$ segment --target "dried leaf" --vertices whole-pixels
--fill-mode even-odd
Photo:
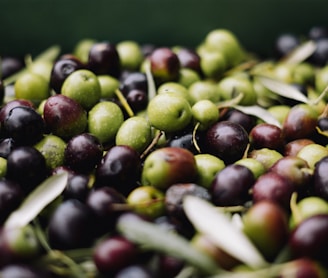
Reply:
[[[208,236],[216,245],[229,254],[249,266],[256,269],[268,265],[264,258],[244,233],[232,223],[230,218],[225,214],[220,211],[214,206],[207,201],[190,195],[185,197],[183,204],[184,210],[187,216],[197,230],[202,233]]]
[[[5,228],[18,228],[23,227],[33,220],[46,206],[54,200],[62,193],[66,186],[67,182],[67,177],[68,175],[67,172],[51,176],[42,183],[34,190],[30,193],[17,210],[16,210],[10,214],[4,225]]]

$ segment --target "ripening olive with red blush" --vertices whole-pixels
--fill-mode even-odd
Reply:
[[[105,277],[112,277],[121,270],[126,267],[130,265],[135,263],[139,254],[137,247],[131,242],[127,239],[121,236],[110,236],[98,242],[98,243],[94,250],[93,256],[93,260],[99,272],[108,276]]]
[[[256,149],[267,148],[271,149],[280,150],[283,148],[284,144],[284,140],[281,128],[275,125],[267,123],[262,123],[257,125],[252,128],[249,134],[251,145]]]

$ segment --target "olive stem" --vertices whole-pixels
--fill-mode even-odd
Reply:
[[[142,159],[147,156],[147,155],[158,142],[160,138],[163,134],[163,131],[159,131],[153,139],[152,141],[149,145],[140,156],[141,160]]]
[[[125,97],[123,96],[122,92],[118,89],[116,89],[115,92],[116,95],[126,111],[128,113],[129,117],[133,117],[134,115],[134,113],[127,101]]]
[[[298,193],[294,192],[291,197],[290,202],[290,206],[293,216],[295,220],[295,223],[297,223],[301,222],[302,218],[301,214],[297,205],[297,194]]]
[[[200,127],[200,122],[197,122],[193,130],[192,136],[193,142],[193,143],[195,147],[199,154],[200,152],[201,154],[201,151],[196,139],[196,135],[199,125]]]

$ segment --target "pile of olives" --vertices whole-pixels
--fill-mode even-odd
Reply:
[[[148,45],[129,40],[116,42],[85,39],[77,43],[70,53],[62,53],[58,46],[53,46],[37,57],[1,57],[0,92],[1,107],[0,112],[0,276],[4,278],[25,277],[65,277],[158,278],[248,277],[327,277],[328,272],[328,31],[324,26],[316,26],[301,36],[290,33],[281,34],[272,44],[272,56],[260,57],[245,48],[230,30],[216,29],[208,33],[196,47]],[[222,223],[195,202],[194,210],[211,225],[203,231],[190,215],[193,208],[187,205],[188,196],[208,204],[214,212],[229,219]],[[222,232],[218,241],[211,235],[222,228],[237,232],[247,243],[238,247],[230,235]],[[249,246],[254,246],[261,263],[251,262]],[[237,247],[241,250],[237,257],[234,251]]]

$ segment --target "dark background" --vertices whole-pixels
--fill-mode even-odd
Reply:
[[[298,35],[306,34],[313,25],[328,25],[328,1],[320,0],[215,0],[118,0],[0,0],[0,55],[8,55],[37,54],[55,43],[61,45],[64,52],[70,52],[78,41],[85,38],[93,38],[99,40],[108,40],[115,43],[121,40],[131,39],[143,43],[154,43],[158,45],[179,45],[194,46],[199,44],[210,30],[217,28],[227,28],[235,33],[246,49],[263,54],[269,53],[275,38],[282,32],[292,32]]]

